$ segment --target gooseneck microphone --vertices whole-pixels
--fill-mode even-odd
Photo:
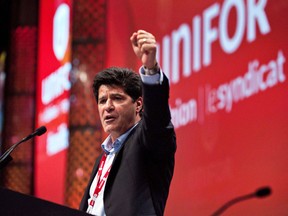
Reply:
[[[13,158],[10,155],[13,150],[20,144],[36,136],[36,135],[39,136],[43,135],[47,130],[45,126],[41,126],[32,133],[28,135],[28,136],[24,138],[19,142],[13,145],[5,152],[1,155],[0,160],[0,169],[1,169],[7,165]]]
[[[264,198],[270,195],[271,193],[271,188],[267,186],[266,187],[262,187],[258,189],[254,192],[250,194],[245,195],[238,197],[235,198],[229,201],[216,211],[210,216],[217,216],[221,215],[224,211],[233,205],[239,202],[252,198]]]

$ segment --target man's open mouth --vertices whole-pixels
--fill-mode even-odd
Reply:
[[[110,116],[106,116],[104,119],[105,122],[110,122],[116,119],[114,118],[116,117]]]

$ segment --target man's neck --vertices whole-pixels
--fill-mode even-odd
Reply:
[[[138,123],[141,119],[140,117],[139,119],[136,120],[138,121],[134,121],[136,122],[132,125],[122,133],[121,134],[119,133],[112,133],[114,132],[110,133],[110,137],[113,144],[114,143],[116,139],[120,137],[120,136],[124,134]]]

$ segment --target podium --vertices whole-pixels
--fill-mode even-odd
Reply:
[[[54,203],[47,201],[31,196],[27,195],[0,187],[0,216],[87,216],[91,215],[84,212],[80,211],[67,207]]]

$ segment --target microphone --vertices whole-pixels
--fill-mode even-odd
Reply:
[[[28,135],[28,136],[24,138],[19,142],[13,145],[5,152],[1,155],[0,160],[0,169],[4,168],[13,158],[10,155],[13,150],[20,144],[36,136],[36,135],[39,136],[43,135],[47,130],[45,126],[41,126],[32,133]]]
[[[22,139],[22,140],[19,144],[22,142],[24,142],[32,138],[37,135],[38,136],[40,136],[44,134],[47,130],[45,126],[43,126],[39,127],[39,128],[35,130],[36,131],[26,137]]]
[[[238,197],[235,198],[229,201],[216,211],[211,215],[214,216],[218,216],[220,215],[227,209],[231,206],[239,202],[252,198],[264,198],[268,196],[272,193],[271,188],[269,186],[265,186],[258,189],[254,192],[250,194],[245,195]]]

